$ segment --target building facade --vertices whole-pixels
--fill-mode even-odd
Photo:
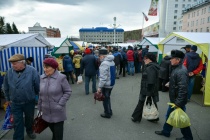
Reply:
[[[182,21],[182,14],[185,9],[189,7],[193,4],[198,3],[196,2],[200,0],[163,0],[159,2],[160,6],[160,16],[159,37],[165,37],[172,32],[182,31],[182,26],[184,21]]]
[[[189,7],[183,12],[183,26],[182,31],[187,32],[209,32],[210,24],[210,0],[203,0],[205,1],[200,1],[196,4]]]
[[[47,37],[61,37],[61,34],[59,28],[53,28],[55,27],[51,28],[53,27],[46,28],[48,27],[41,27],[40,23],[37,22],[33,27],[28,27],[29,32],[27,33],[40,33],[42,36]]]
[[[98,27],[94,28],[95,27],[91,28],[82,28],[79,30],[80,38],[82,41],[94,43],[106,44],[109,43],[123,43],[124,41],[124,30],[120,28],[115,28],[117,29],[112,28],[102,27]],[[114,31],[115,29],[115,33],[114,35]],[[115,37],[115,42],[114,40]]]

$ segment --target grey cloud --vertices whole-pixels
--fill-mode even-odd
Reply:
[[[15,0],[0,0],[0,7],[8,6],[11,5],[9,6],[13,5]]]
[[[35,1],[39,2],[52,3],[58,4],[71,5],[78,5],[83,2],[87,0],[20,0],[23,1],[28,1],[26,2],[31,1]]]

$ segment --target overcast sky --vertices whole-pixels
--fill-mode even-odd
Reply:
[[[5,22],[9,22],[11,25],[13,21],[21,32],[22,31],[28,32],[28,27],[33,27],[36,22],[39,22],[42,27],[47,27],[51,26],[60,29],[62,37],[71,36],[79,36],[79,29],[81,28],[102,27],[100,26],[111,28],[110,24],[113,25],[113,17],[117,18],[116,22],[118,26],[126,31],[138,29],[142,29],[142,23],[143,17],[142,12],[144,12],[147,16],[150,5],[151,0],[0,0],[0,16],[5,17]],[[144,22],[144,27],[152,24],[158,22],[159,18],[157,17],[148,16],[149,20]]]

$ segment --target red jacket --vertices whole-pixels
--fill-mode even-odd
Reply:
[[[134,54],[133,50],[128,50],[127,53],[127,61],[134,61]]]

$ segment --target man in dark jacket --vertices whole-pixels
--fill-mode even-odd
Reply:
[[[143,59],[145,55],[149,52],[149,45],[146,46],[146,47],[142,49],[142,59]],[[142,61],[142,72],[144,69],[144,61]]]
[[[4,78],[4,83],[3,83],[6,101],[10,104],[12,113],[14,118],[14,130],[13,139],[16,140],[23,140],[24,138],[24,125],[26,128],[27,136],[34,140],[36,137],[35,133],[33,133],[33,121],[34,117],[35,99],[35,95],[39,95],[40,85],[40,78],[38,73],[33,67],[26,65],[25,56],[21,54],[17,54],[12,56],[9,60],[11,63],[12,68],[9,69],[6,74]],[[25,115],[25,119],[23,118],[23,114]]]
[[[120,66],[120,70],[119,74],[120,76],[123,71],[123,77],[125,77],[125,69],[127,62],[127,56],[125,50],[126,52],[126,48],[124,46],[122,50],[121,49],[122,60]]]
[[[184,63],[183,61],[183,65],[187,68],[189,78],[188,93],[188,99],[189,101],[193,92],[195,77],[196,75],[200,73],[203,68],[203,65],[202,60],[199,55],[199,54],[196,53],[197,50],[197,46],[193,45],[191,48],[190,52],[188,53],[186,53]]]
[[[138,53],[137,47],[135,47],[134,50],[134,61],[135,73],[138,73],[139,62]]]
[[[188,79],[188,75],[187,70],[182,64],[182,60],[185,56],[184,53],[179,50],[172,50],[171,53],[171,59],[172,71],[170,79],[169,88],[169,94],[170,102],[173,103],[178,107],[185,111],[186,109],[185,105],[187,104],[187,95]],[[175,140],[193,140],[193,139],[190,127],[185,127],[187,128],[181,128],[181,133],[183,134],[183,138],[178,138]],[[170,134],[173,128],[172,126],[165,122],[164,126],[162,131],[156,131],[154,132],[158,135],[162,135],[168,137],[170,137]],[[168,118],[170,114],[170,113],[174,111],[174,108],[171,108],[171,106],[169,106],[168,109],[166,116],[166,122]]]
[[[71,79],[72,80],[72,84],[74,84],[74,80],[73,75],[74,74],[73,71],[73,63],[71,57],[69,55],[65,55],[63,59],[63,66],[64,74],[66,75],[68,83],[69,81],[69,75]]]
[[[116,73],[116,79],[119,79],[119,73],[120,67],[120,63],[122,59],[121,53],[119,51],[118,53],[118,48],[114,47],[113,49],[114,61],[116,69],[115,75]]]
[[[167,82],[169,82],[169,77],[171,69],[171,65],[170,58],[169,56],[165,56],[162,60],[160,65],[159,76],[159,91],[165,92],[169,89],[165,86]]]
[[[92,54],[90,49],[88,47],[85,51],[85,55],[81,62],[81,69],[80,67],[81,72],[79,73],[83,74],[84,69],[85,71],[85,92],[87,96],[89,93],[89,87],[90,79],[92,79],[92,92],[95,93],[97,91],[96,86],[96,73],[98,68],[96,59],[94,55]]]

